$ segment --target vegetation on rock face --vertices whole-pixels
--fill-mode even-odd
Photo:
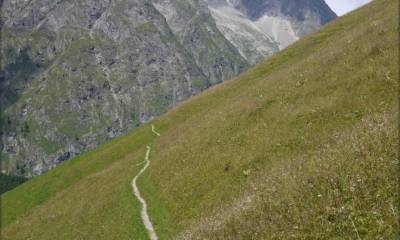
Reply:
[[[146,232],[141,222],[139,204],[132,196],[130,182],[142,167],[136,165],[143,161],[147,145],[152,145],[151,166],[138,182],[142,194],[148,203],[150,216],[160,239],[330,239],[393,239],[398,233],[398,140],[398,23],[397,8],[400,1],[376,0],[365,7],[341,18],[238,77],[201,93],[151,122],[162,135],[157,138],[151,131],[150,125],[146,124],[93,150],[80,155],[2,195],[2,235],[4,239],[124,239],[146,239]]]
[[[177,35],[173,33],[162,15],[147,1],[131,1],[127,0],[115,2],[107,1],[57,1],[39,0],[26,3],[5,1],[2,7],[2,17],[4,24],[2,31],[2,54],[0,91],[1,114],[9,120],[9,124],[2,125],[3,154],[9,160],[2,163],[5,173],[30,177],[41,173],[74,156],[133,128],[164,112],[179,102],[216,83],[232,77],[247,68],[247,64],[223,36],[220,40],[220,51],[216,52],[214,47],[207,45],[212,36],[199,32],[204,44],[199,46],[182,43]],[[216,69],[218,74],[211,71],[221,58],[229,68]],[[197,48],[203,48],[202,52],[203,56],[200,60],[194,57]],[[202,23],[195,25],[188,25],[186,31],[195,31]],[[203,20],[212,21],[211,15],[202,14]],[[209,75],[214,74],[211,83]],[[195,13],[201,10],[192,8]]]

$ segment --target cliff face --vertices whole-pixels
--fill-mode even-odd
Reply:
[[[27,176],[37,175],[82,152],[136,127],[172,107],[181,101],[212,85],[233,77],[263,57],[270,55],[284,46],[280,41],[260,30],[261,26],[268,28],[266,24],[247,30],[247,25],[239,26],[234,21],[232,27],[224,25],[223,9],[227,8],[252,23],[266,16],[273,16],[266,9],[264,14],[254,10],[258,7],[248,1],[233,1],[216,3],[210,1],[158,0],[95,0],[43,0],[19,1],[4,0],[2,10],[2,33],[0,84],[1,161],[3,173]],[[298,38],[310,25],[299,23],[311,21],[307,14],[304,21],[292,22],[288,16],[285,20],[291,23]],[[320,21],[309,29],[313,29],[324,22]],[[235,38],[234,30],[241,37]]]
[[[167,22],[177,39],[187,51],[191,53],[196,63],[207,78],[212,84],[220,82],[226,79],[230,79],[248,67],[248,62],[240,55],[238,51],[224,36],[218,29],[207,7],[203,2],[196,0],[153,0],[154,5],[165,18]]]

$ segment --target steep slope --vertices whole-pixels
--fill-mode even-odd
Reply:
[[[140,218],[140,204],[133,198],[130,183],[142,167],[136,165],[143,162],[147,144],[152,147],[151,164],[137,184],[148,204],[150,217],[160,239],[355,239],[394,239],[398,230],[397,184],[398,160],[398,29],[397,8],[400,1],[376,0],[365,7],[330,24],[321,30],[299,41],[275,56],[236,78],[201,93],[151,122],[162,135],[158,138],[151,130],[150,124],[143,125],[127,135],[114,139],[102,146],[72,159],[2,195],[2,238],[8,239],[146,239],[147,235]]]
[[[214,84],[233,77],[247,68],[248,64],[216,28],[211,15],[200,11],[185,28],[186,34],[175,34],[166,22],[164,16],[147,0],[99,1],[59,1],[35,0],[33,1],[4,1],[1,12],[3,21],[2,36],[2,55],[0,89],[2,148],[1,159],[4,173],[26,176],[37,175],[81,152],[92,148],[157,116],[181,101]],[[208,28],[212,29],[215,35],[206,33]]]
[[[277,51],[277,49],[282,49],[307,34],[317,29],[328,22],[336,18],[335,14],[323,0],[283,0],[259,0],[255,1],[237,0],[206,0],[219,29],[239,50],[244,57],[251,63],[257,63],[259,59],[268,56]]]

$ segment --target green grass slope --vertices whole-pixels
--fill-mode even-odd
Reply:
[[[160,239],[394,239],[398,230],[397,180],[398,166],[398,31],[397,0],[376,0],[365,7],[337,20],[233,80],[212,88],[194,97],[152,122],[162,135],[157,138],[151,131],[150,125],[145,125],[92,151],[83,154],[34,179],[2,195],[2,238],[8,239],[148,239],[140,217],[140,206],[132,194],[130,183],[141,167],[136,165],[143,161],[147,145],[151,145],[150,166],[138,183],[144,198],[148,201],[149,213]]]

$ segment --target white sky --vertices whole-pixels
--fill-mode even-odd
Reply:
[[[325,0],[328,5],[330,6],[333,11],[337,13],[338,16],[342,15],[359,7],[371,1],[372,0]]]

